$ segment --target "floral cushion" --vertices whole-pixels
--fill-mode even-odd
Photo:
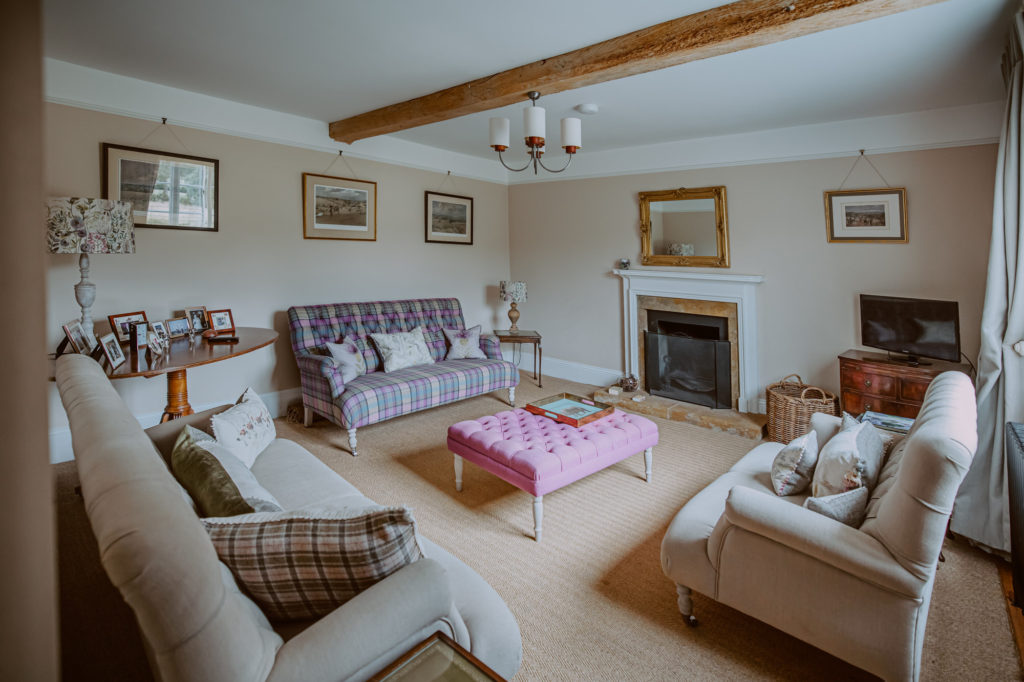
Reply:
[[[385,372],[391,372],[395,370],[425,364],[433,364],[434,360],[426,344],[421,326],[407,332],[399,332],[390,334],[380,333],[374,333],[370,336],[380,353],[383,363]]]
[[[349,336],[344,338],[341,344],[330,343],[326,344],[330,353],[341,371],[343,381],[347,383],[359,376],[367,373],[367,367],[364,357],[354,338]]]
[[[250,469],[257,457],[276,437],[276,429],[270,411],[252,388],[247,388],[234,406],[225,411],[211,417],[211,427],[217,442],[229,450]]]
[[[818,457],[818,447],[816,431],[812,431],[796,438],[778,453],[773,463],[771,473],[772,486],[775,493],[780,496],[798,494],[807,489],[810,484]]]
[[[812,497],[822,497],[842,493],[863,486],[872,489],[877,482],[885,449],[885,445],[873,425],[867,422],[859,422],[848,414],[844,414],[841,429],[821,447],[812,482]]]
[[[481,326],[477,325],[471,328],[459,330],[453,329],[443,329],[444,333],[451,345],[445,359],[449,360],[456,359],[487,359],[480,347]]]

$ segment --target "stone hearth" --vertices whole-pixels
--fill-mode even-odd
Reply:
[[[620,409],[654,417],[692,424],[717,431],[721,431],[760,441],[763,435],[763,428],[767,420],[767,415],[742,413],[735,410],[715,409],[652,395],[640,390],[631,393],[623,392],[618,395],[611,395],[607,389],[594,392],[595,401],[613,405]],[[646,396],[642,402],[633,401],[632,397],[638,395]]]

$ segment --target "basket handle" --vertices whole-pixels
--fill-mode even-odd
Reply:
[[[821,394],[821,400],[828,400],[828,396],[824,390],[820,388],[814,387],[808,387],[801,392],[800,400],[804,400],[806,395],[809,391],[816,391]]]
[[[799,383],[802,384],[803,382],[801,378],[798,374],[791,374],[782,379],[777,383],[783,383],[795,377],[796,381],[795,383]]]

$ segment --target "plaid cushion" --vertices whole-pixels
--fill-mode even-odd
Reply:
[[[461,359],[406,368],[387,373],[379,372],[358,377],[345,386],[345,391],[340,397],[341,424],[347,429],[375,423],[398,416],[517,385],[519,377],[515,366],[505,361]]]
[[[362,591],[423,556],[415,534],[415,523],[409,509],[380,507],[351,516],[342,511],[316,510],[262,513],[202,520],[222,562],[227,565],[239,583],[271,620],[300,620],[320,617],[330,612]]]

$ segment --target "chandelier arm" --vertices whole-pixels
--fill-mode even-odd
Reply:
[[[503,159],[502,152],[498,151],[499,160],[504,167],[508,170],[514,172],[520,172],[526,170],[533,163],[532,158],[521,168],[513,168],[506,164]]]
[[[548,168],[538,157],[537,161],[543,169],[551,173],[560,173],[566,170],[569,166],[574,155],[570,154],[567,154],[568,159],[565,165],[561,169],[555,170]]]

